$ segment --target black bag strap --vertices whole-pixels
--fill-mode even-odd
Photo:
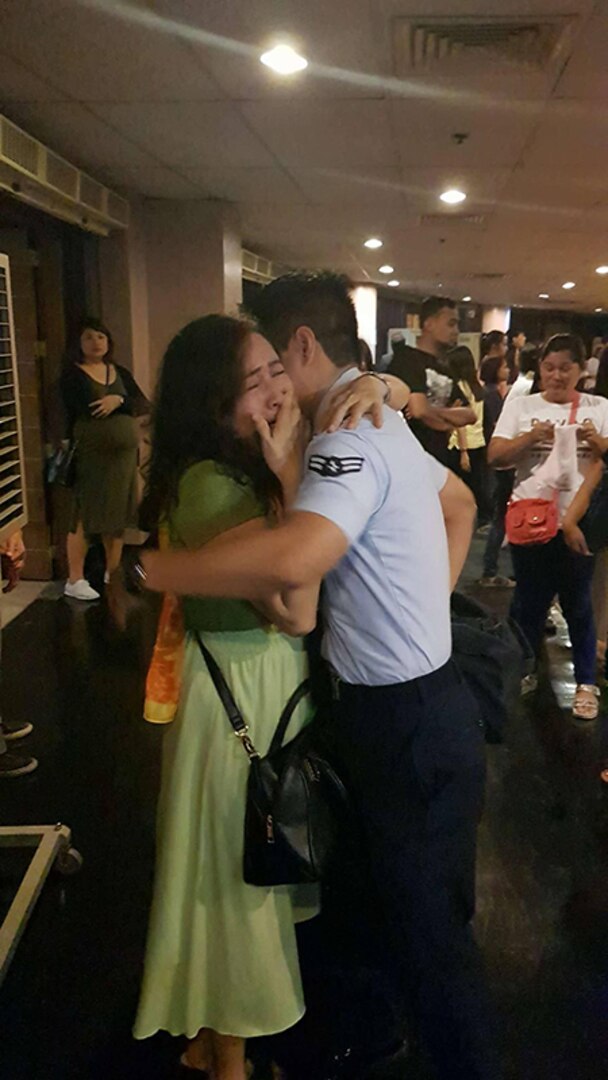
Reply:
[[[282,712],[269,749],[268,753],[271,754],[282,746],[289,723],[295,710],[301,701],[310,691],[310,682],[307,678],[296,688],[288,700]]]
[[[217,663],[202,641],[200,634],[196,631],[195,636],[201,652],[204,658],[215,687],[236,735],[241,741],[250,760],[260,757],[248,735],[248,728],[223,675]]]
[[[241,741],[250,760],[261,757],[259,753],[255,748],[248,734],[248,727],[238,707],[222,672],[214,658],[203,642],[198,631],[194,633],[200,650],[204,658],[215,687],[236,735]],[[269,753],[279,748],[282,744],[288,725],[297,706],[310,689],[309,681],[305,680],[293,692],[283,710],[273,737]]]

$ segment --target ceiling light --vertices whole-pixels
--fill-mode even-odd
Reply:
[[[379,267],[379,272],[383,274],[390,274],[394,273],[394,267],[388,264],[385,264]]]
[[[364,246],[369,249],[377,249],[383,246],[383,241],[377,238],[370,238],[364,242]]]
[[[457,189],[449,189],[440,194],[440,200],[449,205],[456,205],[463,202],[467,197],[465,193]]]
[[[595,272],[600,275],[604,275],[608,274],[608,265],[601,265],[597,267]]]
[[[262,63],[279,74],[284,75],[290,75],[303,70],[308,66],[308,61],[297,53],[291,46],[284,44],[280,44],[261,55],[260,59]]]
[[[600,313],[604,310],[600,307],[596,307],[595,310],[596,313]]]
[[[550,294],[542,293],[540,294],[538,294],[540,299],[547,300],[550,298],[549,295]]]
[[[575,287],[575,283],[570,281],[568,281],[562,285],[562,289],[569,290]]]
[[[465,302],[470,302],[472,298],[470,298],[472,297],[467,295],[467,296],[462,297],[462,301]]]
[[[387,282],[388,287],[397,287],[400,285],[400,281],[395,279],[392,279]]]

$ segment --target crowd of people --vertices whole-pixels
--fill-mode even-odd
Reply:
[[[559,489],[560,529],[542,544],[511,545],[515,576],[514,610],[538,657],[548,608],[558,595],[571,633],[577,689],[572,712],[583,721],[597,716],[596,649],[590,594],[594,560],[583,552],[575,497],[581,485],[595,485],[608,443],[608,403],[576,388],[588,374],[577,338],[558,334],[541,351],[518,336],[509,355],[503,333],[487,334],[479,370],[469,349],[458,345],[458,312],[446,298],[431,298],[423,305],[417,349],[396,342],[387,378],[361,384],[360,369],[366,370],[351,302],[344,284],[331,276],[292,275],[265,288],[257,301],[256,330],[213,316],[192,323],[175,338],[165,357],[154,414],[153,455],[146,501],[154,520],[168,520],[173,551],[145,555],[147,587],[183,596],[187,648],[176,723],[168,737],[161,805],[159,855],[142,996],[135,1031],[140,1038],[162,1028],[190,1036],[183,1062],[222,1080],[241,1080],[246,1075],[245,1039],[288,1028],[305,1009],[293,924],[316,913],[316,898],[282,890],[261,890],[243,883],[242,868],[247,762],[233,747],[230,729],[192,631],[201,633],[245,709],[255,747],[267,748],[274,718],[305,670],[307,659],[293,644],[316,624],[319,602],[324,626],[323,655],[333,674],[335,696],[331,729],[333,753],[353,795],[386,933],[390,985],[441,1077],[498,1077],[502,1073],[491,1011],[470,927],[474,903],[475,834],[483,793],[483,743],[476,705],[450,658],[449,598],[466,558],[475,521],[489,524],[483,584],[512,584],[496,573],[508,505],[524,499],[532,475],[539,490]],[[263,954],[278,934],[282,943],[270,980]],[[564,424],[575,434],[567,464],[558,433]],[[303,699],[294,732],[315,706]],[[395,407],[378,418],[379,392]],[[218,385],[218,356],[227,375],[224,390]],[[562,472],[552,479],[558,443]],[[269,642],[264,619],[279,630]],[[576,401],[576,423],[567,425]]]
[[[281,711],[295,690],[311,675],[290,723],[289,739],[305,728],[318,710],[316,673],[329,674],[332,691],[327,737],[331,758],[352,799],[362,856],[382,930],[380,991],[387,1036],[340,1075],[372,1077],[375,1059],[399,1056],[405,1029],[419,1039],[440,1080],[498,1080],[503,1072],[495,1022],[471,925],[475,895],[476,832],[484,796],[484,744],[478,704],[451,657],[450,596],[461,574],[476,526],[486,532],[482,587],[513,587],[512,611],[539,660],[548,609],[558,597],[572,640],[575,679],[574,716],[587,723],[598,715],[597,665],[606,649],[608,561],[589,553],[581,521],[602,475],[608,444],[608,349],[590,364],[577,337],[558,333],[541,348],[495,330],[483,337],[480,363],[459,340],[458,306],[443,296],[423,301],[417,346],[395,341],[387,375],[376,373],[360,340],[348,283],[337,275],[300,273],[277,279],[258,293],[250,321],[218,314],[196,319],[179,331],[165,352],[152,409],[151,452],[142,511],[146,527],[162,549],[143,552],[139,572],[147,588],[166,594],[172,613],[156,719],[166,721],[158,818],[158,850],[143,981],[134,1034],[141,1040],[161,1030],[187,1037],[182,1065],[214,1080],[246,1080],[246,1040],[287,1031],[301,1020],[308,1002],[297,925],[318,916],[324,885],[262,886],[245,883],[242,858],[250,760],[234,735],[204,652],[211,654],[246,720],[248,744],[266,755]],[[123,534],[135,515],[136,440],[132,419],[149,407],[129,372],[114,361],[109,329],[88,318],[61,384],[75,466],[66,596],[84,601],[98,598],[83,572],[87,542],[93,534],[103,537],[108,581],[119,573]],[[322,626],[321,657],[309,647],[309,634]],[[506,534],[512,568],[498,574]]]

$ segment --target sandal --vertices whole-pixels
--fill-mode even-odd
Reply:
[[[202,1080],[205,1078],[211,1079],[213,1075],[212,1071],[206,1067],[194,1065],[189,1061],[187,1051],[180,1056],[179,1062],[181,1070],[185,1074],[197,1075]],[[252,1062],[248,1060],[246,1062],[246,1073],[248,1080],[253,1076],[254,1070],[254,1066]],[[280,1080],[285,1077],[282,1071],[275,1074],[275,1067],[273,1062],[273,1080]]]
[[[600,691],[598,687],[590,684],[581,684],[577,686],[573,703],[572,714],[574,718],[587,721],[595,720],[599,712],[599,701]]]

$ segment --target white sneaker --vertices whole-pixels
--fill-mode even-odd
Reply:
[[[84,579],[80,579],[73,583],[67,581],[64,588],[64,595],[71,598],[84,601],[91,601],[100,599],[100,594],[90,586],[90,584]]]

